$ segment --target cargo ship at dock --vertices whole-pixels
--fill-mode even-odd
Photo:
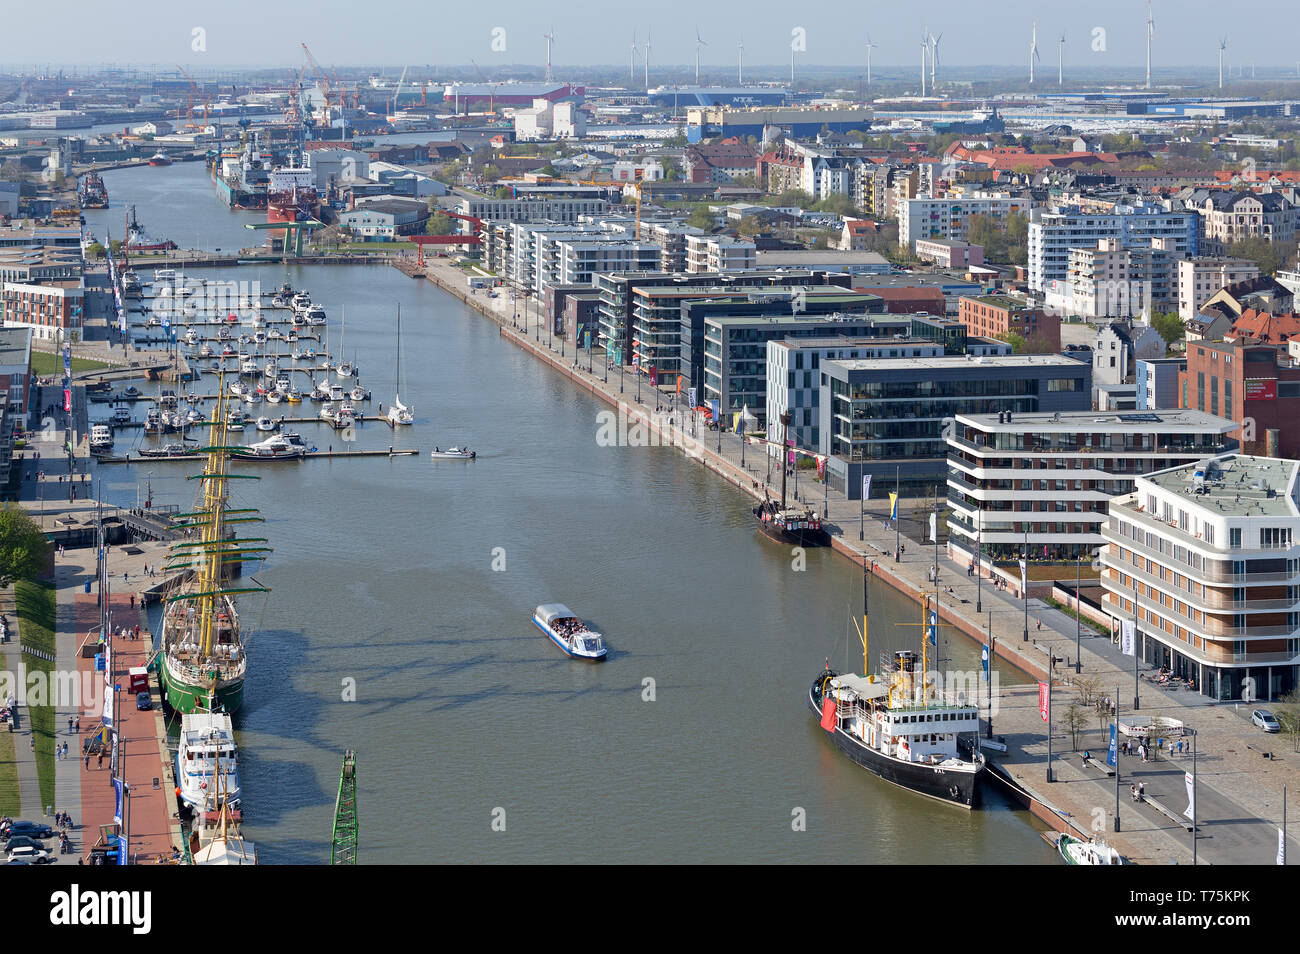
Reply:
[[[289,165],[272,170],[269,176],[266,207],[268,224],[301,222],[315,219],[319,211],[319,197],[314,184],[314,171],[310,168]],[[268,246],[275,250],[286,248],[295,240],[294,230],[268,230],[267,237]]]
[[[270,153],[260,149],[255,140],[249,142],[241,152],[236,154],[223,153],[213,159],[213,179],[226,206],[236,209],[254,210],[266,208],[270,175],[273,159]]]
[[[233,480],[258,478],[228,472],[231,454],[244,448],[227,446],[227,412],[224,380],[220,381],[210,426],[208,446],[196,450],[205,457],[198,503],[192,512],[178,515],[177,528],[190,535],[172,544],[167,573],[182,575],[178,588],[164,598],[161,674],[165,700],[171,709],[184,715],[200,712],[234,712],[242,705],[247,667],[247,634],[240,620],[236,598],[246,594],[267,594],[270,590],[252,580],[232,585],[244,564],[262,562],[271,551],[264,538],[236,537],[238,525],[263,521],[254,509],[232,509],[228,489]]]

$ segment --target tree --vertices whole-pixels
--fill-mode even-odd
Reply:
[[[687,224],[691,226],[705,230],[710,230],[714,227],[715,223],[713,215],[706,206],[699,206],[693,210],[687,219]]]
[[[103,257],[106,251],[105,247],[97,241],[89,245],[86,250],[87,257],[97,259]]]
[[[742,235],[753,237],[763,231],[763,226],[756,216],[748,215],[750,216],[743,216],[737,226],[737,231]]]
[[[1078,694],[1078,702],[1084,706],[1092,706],[1096,701],[1100,693],[1101,685],[1099,678],[1078,676],[1074,681],[1074,686]]]
[[[44,533],[25,511],[13,506],[5,506],[0,509],[0,587],[7,587],[20,580],[29,580],[45,575],[49,569],[49,545]]]
[[[449,235],[455,233],[455,221],[449,216],[442,212],[438,212],[430,217],[426,225],[425,234],[432,235]]]
[[[500,200],[509,199],[511,196],[511,191],[508,187],[500,186],[494,191],[495,198]]]
[[[1185,335],[1185,325],[1179,316],[1177,312],[1153,313],[1151,320],[1152,326],[1161,334],[1167,345],[1171,347],[1177,342],[1183,339]]]
[[[679,163],[674,159],[670,157],[664,157],[660,159],[660,165],[662,166],[665,180],[672,181],[679,179],[681,176],[681,168]]]
[[[1300,752],[1300,690],[1293,690],[1274,703],[1272,707],[1281,729],[1290,738],[1294,751]]]
[[[1259,237],[1249,237],[1233,243],[1228,247],[1228,254],[1233,257],[1244,258],[1255,263],[1263,275],[1272,275],[1285,263],[1284,255],[1271,242]]]
[[[1072,749],[1077,750],[1079,733],[1085,729],[1087,716],[1086,711],[1076,703],[1071,703],[1064,712],[1062,719],[1063,725],[1071,735]]]

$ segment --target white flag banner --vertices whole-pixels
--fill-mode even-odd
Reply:
[[[1022,594],[1027,588],[1027,563],[1026,559],[1022,557],[1019,561],[1020,574],[1021,580],[1021,586]]]
[[[1185,773],[1185,782],[1188,800],[1188,806],[1183,815],[1190,819],[1195,819],[1194,790],[1194,782],[1192,773]]]
[[[1136,651],[1135,642],[1135,625],[1133,620],[1124,620],[1121,624],[1121,648],[1124,655],[1130,656],[1134,656]]]
[[[931,512],[929,519],[929,540],[933,542],[937,542],[937,512]]]
[[[872,479],[872,474],[864,474],[862,478],[862,499],[866,500],[870,498],[870,490]]]
[[[1277,865],[1286,865],[1286,852],[1285,833],[1283,829],[1278,828],[1278,840]]]

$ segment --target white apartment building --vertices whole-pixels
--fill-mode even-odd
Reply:
[[[1177,262],[1178,317],[1185,322],[1192,320],[1211,297],[1226,286],[1259,276],[1259,270],[1255,263],[1244,259],[1217,257],[1194,257]]]
[[[545,222],[576,223],[581,215],[604,215],[612,208],[606,199],[582,198],[511,199],[464,198],[460,204],[459,213],[486,221]]]
[[[1194,409],[1135,414],[1069,410],[1057,413],[958,414],[948,436],[949,553],[960,562],[969,561],[979,549],[986,561],[1018,560],[1027,539],[1032,559],[1091,562],[1093,553],[1106,542],[1102,534],[1111,498],[1132,492],[1136,477],[1234,450],[1237,443],[1226,436],[1235,423]]]
[[[1138,655],[1151,665],[1166,668],[1204,695],[1217,700],[1276,699],[1296,688],[1300,661],[1300,510],[1297,483],[1300,461],[1235,454],[1210,459],[1137,478],[1134,493],[1113,500],[1102,533],[1108,543],[1101,553],[1103,608],[1111,615],[1115,629],[1130,623],[1136,630]]]
[[[1195,212],[1170,212],[1159,206],[1136,204],[1127,206],[1116,206],[1110,212],[1086,211],[1076,206],[1059,207],[1053,210],[1035,209],[1030,212],[1028,244],[1029,286],[1039,292],[1047,290],[1052,282],[1067,282],[1069,278],[1070,252],[1071,248],[1097,248],[1102,239],[1115,239],[1125,246],[1150,246],[1153,239],[1173,239],[1172,253],[1179,258],[1196,255],[1199,249],[1199,218]]]
[[[899,235],[899,246],[911,249],[917,239],[939,239],[965,242],[969,239],[969,227],[971,218],[977,215],[986,216],[1003,224],[1012,212],[1028,216],[1033,206],[1033,200],[1027,196],[987,195],[977,192],[967,196],[950,196],[942,198],[920,197],[903,199],[898,207]]]
[[[657,266],[662,252],[658,245],[610,236],[600,237],[584,236],[560,239],[555,243],[558,253],[556,265],[556,281],[547,284],[593,284],[595,273],[605,273],[654,270]]]
[[[1066,314],[1097,318],[1116,317],[1135,317],[1156,310],[1164,310],[1172,304],[1175,295],[1177,255],[1172,238],[1155,238],[1147,245],[1125,246],[1117,239],[1102,239],[1093,247],[1070,248],[1068,278],[1063,282],[1052,280],[1044,290],[1044,299],[1047,306]]]
[[[701,273],[731,271],[756,268],[756,247],[752,241],[734,238],[726,235],[689,234],[685,236],[686,250],[686,272],[691,273]]]

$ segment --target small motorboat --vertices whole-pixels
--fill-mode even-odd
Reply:
[[[278,404],[284,401],[284,394],[277,388],[269,391],[266,395],[267,402],[273,404]]]
[[[476,460],[476,452],[465,448],[449,447],[445,452],[436,447],[434,451],[430,453],[431,459],[466,460]]]
[[[542,604],[537,607],[532,618],[535,625],[544,633],[569,657],[591,661],[601,661],[605,659],[607,651],[602,634],[592,630],[563,604]]]
[[[236,409],[232,409],[227,416],[227,428],[233,430],[243,430],[247,424],[247,417],[242,410]]]
[[[355,402],[368,401],[371,397],[371,392],[358,385],[351,389],[349,396],[351,400]]]
[[[114,408],[110,418],[111,423],[118,426],[130,424],[132,422],[131,413],[127,408],[120,406]]]
[[[255,405],[261,402],[261,395],[254,390],[248,390],[243,396],[244,403],[251,405]]]
[[[229,389],[230,394],[237,397],[243,397],[248,391],[248,387],[241,382],[237,380],[230,382]]]
[[[1056,838],[1056,844],[1060,854],[1069,865],[1120,865],[1124,863],[1122,857],[1116,849],[1097,839],[1086,840],[1062,833]]]
[[[285,393],[287,402],[291,404],[298,404],[302,402],[302,392],[295,387],[290,387]]]
[[[253,444],[232,454],[235,459],[246,460],[285,460],[300,459],[316,448],[308,448],[300,435],[295,432],[285,432]]]
[[[268,417],[262,416],[257,419],[256,424],[256,430],[263,432],[268,432],[276,430],[276,424]]]

